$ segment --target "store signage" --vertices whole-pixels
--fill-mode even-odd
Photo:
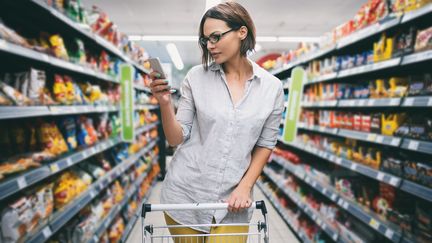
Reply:
[[[133,86],[134,68],[129,64],[121,64],[120,67],[120,74],[121,96],[121,108],[122,132],[122,140],[128,142],[132,142],[134,139],[134,129],[133,125],[134,107],[134,99]]]
[[[304,69],[297,67],[292,70],[291,77],[291,81],[289,85],[289,93],[287,109],[283,132],[283,142],[290,142],[294,141],[294,140],[297,135],[297,126],[300,112],[300,108],[303,92],[303,85],[306,81],[306,74]]]

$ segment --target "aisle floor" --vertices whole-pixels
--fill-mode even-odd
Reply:
[[[258,187],[254,187],[254,195],[256,200],[264,200],[268,209],[268,213],[270,240],[271,243],[294,243],[299,242],[286,224],[269,201],[267,200]],[[137,221],[127,241],[127,243],[134,243],[141,242],[141,228],[140,230],[141,221]],[[148,215],[146,219],[147,222],[150,222],[155,225],[165,225],[165,222],[163,218],[163,214],[158,212],[153,212]],[[162,184],[160,181],[155,186],[152,191],[149,199],[149,203],[155,204],[159,203],[160,192]],[[252,218],[252,222],[256,222],[262,218],[259,211],[256,210]]]

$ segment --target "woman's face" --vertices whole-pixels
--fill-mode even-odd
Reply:
[[[207,40],[207,48],[213,58],[217,64],[221,64],[240,54],[240,50],[241,42],[247,35],[247,31],[245,32],[243,28],[239,30],[234,30],[222,35],[218,42],[214,44]],[[211,18],[207,18],[204,23],[203,29],[204,37],[208,37],[213,34],[221,34],[230,30],[229,26],[222,20]]]

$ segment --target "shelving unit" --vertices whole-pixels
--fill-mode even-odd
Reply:
[[[140,164],[141,159],[157,146],[161,152],[152,158],[152,164],[161,164],[161,168],[165,160],[165,137],[161,135],[157,138],[148,141],[146,146],[114,166],[103,176],[93,182],[86,190],[60,210],[56,210],[43,222],[39,222],[39,226],[19,241],[37,243],[47,242],[59,232],[85,207],[95,199],[100,197],[111,184],[121,178],[133,166]],[[44,162],[40,167],[23,171],[18,174],[9,176],[0,180],[0,202],[5,206],[12,200],[24,194],[29,190],[41,184],[54,179],[61,173],[93,156],[97,155],[123,143],[120,135],[105,140],[99,141],[95,144],[62,155],[51,161]],[[77,64],[0,39],[0,57],[13,59],[20,63],[41,66],[46,71],[88,78],[90,83],[97,82],[112,85],[119,85],[120,81],[118,77],[106,74],[86,66]],[[82,40],[91,47],[105,51],[123,62],[131,64],[138,73],[149,74],[150,70],[145,69],[142,65],[137,63],[107,40],[76,23],[58,10],[48,6],[44,0],[30,0],[25,2],[19,7],[32,9],[35,13],[40,14],[41,19],[46,20],[59,28],[63,28],[74,36]],[[44,105],[42,106],[0,106],[0,121],[11,122],[22,119],[30,120],[43,117],[56,117],[72,115],[113,113],[120,113],[120,107],[111,105]],[[122,201],[113,207],[94,232],[94,237],[88,242],[98,242],[100,237],[133,196],[138,192],[139,188],[146,178],[152,166],[149,165],[147,171],[139,176],[128,188]],[[156,129],[160,135],[162,131],[161,123],[157,121],[134,129],[136,135]],[[160,116],[159,105],[137,104],[133,107],[137,111],[142,110],[153,111]],[[137,219],[138,215],[135,215],[128,220],[127,228],[122,240],[124,243]],[[134,84],[135,91],[151,93],[150,89],[141,85]],[[150,188],[143,200],[147,199],[151,191]],[[153,183],[159,178],[155,176]]]
[[[432,188],[410,180],[405,176],[384,171],[381,167],[374,168],[353,160],[348,159],[312,146],[315,140],[309,144],[303,143],[299,140],[286,144],[280,136],[278,143],[280,150],[294,151],[296,156],[303,162],[302,158],[318,158],[329,163],[329,167],[356,178],[361,175],[361,181],[373,180],[387,184],[416,202],[420,201],[432,206]],[[324,57],[346,55],[352,50],[355,54],[359,47],[368,46],[384,32],[393,33],[399,29],[422,22],[424,28],[425,20],[432,18],[432,3],[421,8],[393,18],[386,18],[377,23],[360,30],[346,37],[341,39],[331,46],[302,56],[271,73],[280,79],[289,79],[291,71],[294,67],[306,65],[313,61],[319,60]],[[354,201],[345,197],[331,185],[325,184],[307,173],[310,169],[293,163],[273,153],[272,161],[317,192],[336,204],[339,208],[350,214],[366,225],[380,237],[392,242],[416,242],[415,237],[402,228]],[[426,50],[421,52],[397,56],[384,61],[329,73],[307,80],[305,86],[326,82],[335,82],[347,84],[352,84],[362,78],[374,77],[387,78],[400,71],[408,75],[422,74],[418,72],[431,72],[426,68],[432,61],[432,50]],[[413,139],[407,136],[388,136],[376,133],[338,128],[332,128],[315,125],[311,126],[298,121],[297,126],[301,134],[315,133],[330,138],[347,138],[367,144],[369,148],[385,149],[394,153],[401,152],[408,154],[410,159],[420,158],[429,164],[432,153],[432,141],[428,141]],[[432,96],[409,96],[400,98],[362,99],[346,99],[326,100],[311,102],[304,101],[300,104],[303,109],[318,110],[333,110],[343,112],[385,111],[415,112],[428,113],[432,108]],[[336,242],[344,242],[337,231],[323,228],[322,221],[308,205],[301,201],[296,193],[287,188],[275,172],[272,172],[271,167],[266,167],[263,173],[275,186],[289,198]],[[261,189],[284,218],[284,210],[263,183],[257,183]],[[315,162],[311,160],[306,165],[314,168]],[[293,224],[288,220],[284,220],[289,225]],[[282,119],[281,126],[285,125]],[[416,70],[410,74],[411,69]],[[304,239],[299,235],[300,240]]]
[[[281,157],[273,160],[281,165],[281,166],[294,175],[299,179],[304,182],[308,184],[317,191],[328,198],[364,223],[370,226],[378,232],[393,242],[400,242],[402,235],[402,231],[391,223],[384,220],[379,216],[374,213],[367,210],[339,194],[332,186],[328,185],[324,185],[306,173],[306,172],[303,168],[294,165],[289,162],[285,161]],[[264,173],[270,178],[272,177],[268,169],[265,169]],[[277,186],[283,186],[279,188],[284,191],[283,184],[279,183],[274,180]]]
[[[155,146],[157,141],[153,141],[147,146],[139,152],[132,156],[122,163],[118,165],[114,168],[108,173],[91,185],[89,189],[76,199],[70,204],[60,211],[55,213],[52,217],[50,221],[47,225],[43,227],[44,229],[29,237],[28,242],[45,242],[54,234],[59,230],[73,217],[83,208],[101,193],[109,184],[115,180],[127,170],[134,164],[135,164],[140,157],[149,151]],[[120,210],[118,205],[116,205],[113,210],[116,209]]]
[[[406,13],[399,17],[393,18],[387,18],[377,23],[362,29],[340,40],[332,46],[305,55],[290,63],[286,64],[282,67],[272,71],[271,73],[281,79],[288,77],[291,69],[297,66],[302,65],[326,55],[330,55],[339,51],[350,47],[354,45],[365,41],[370,38],[378,35],[390,29],[401,27],[411,21],[414,21],[428,15],[432,12],[432,4],[413,11]],[[319,82],[331,80],[383,70],[383,69],[401,66],[426,61],[430,61],[432,57],[431,51],[402,56],[402,58],[395,58],[386,61],[364,66],[341,71],[336,73],[330,74],[308,82],[309,83]]]

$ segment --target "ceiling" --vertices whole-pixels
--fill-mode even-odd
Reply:
[[[317,37],[348,20],[352,18],[359,9],[368,0],[328,0],[324,1],[310,0],[295,1],[291,0],[236,0],[249,11],[255,23],[257,31],[257,36],[287,36],[294,37],[298,36]],[[197,35],[199,23],[205,8],[205,0],[184,0],[180,1],[166,0],[158,0],[157,2],[140,0],[82,0],[87,9],[95,4],[108,13],[109,17],[114,21],[122,32],[131,35]],[[177,47],[186,66],[200,64],[200,50],[196,42],[176,42]],[[139,43],[148,51],[150,55],[160,57],[163,62],[171,62],[165,48],[166,42],[155,41],[151,42],[144,42]],[[274,51],[278,52],[296,47],[297,43],[259,42],[263,49],[251,58],[255,59],[267,53]]]

